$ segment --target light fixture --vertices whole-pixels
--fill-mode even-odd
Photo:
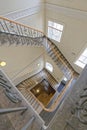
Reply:
[[[5,65],[6,67],[6,62],[4,61],[0,61],[0,66],[4,67]]]
[[[41,91],[38,89],[35,91],[38,93]]]
[[[39,62],[38,64],[38,68],[40,66]]]

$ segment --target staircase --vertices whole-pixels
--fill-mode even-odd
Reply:
[[[0,72],[1,82],[5,81],[4,87],[3,84],[0,84],[0,100],[1,98],[0,103],[0,130],[5,130],[3,129],[12,130],[29,130],[27,129],[31,130],[32,129],[31,125],[32,127],[33,125],[33,130],[40,129],[44,123],[44,122],[40,117],[31,107],[32,106],[28,104],[26,100],[23,96],[18,90],[12,83],[5,73],[0,69]],[[36,108],[36,109],[39,113],[40,109],[40,108]],[[6,91],[9,95],[9,96],[5,94],[7,93],[5,93]],[[13,102],[15,101],[15,98],[17,102]],[[10,88],[8,87],[9,85],[10,87]],[[15,97],[14,95],[15,93]],[[36,119],[37,117],[37,121]]]
[[[28,102],[37,113],[40,114],[40,113],[43,109],[41,105],[40,104],[42,103],[38,103],[38,99],[37,101],[36,99],[31,92],[26,90],[25,87],[20,85],[19,88],[19,90],[23,95]]]
[[[39,31],[27,26],[14,21],[12,21],[2,17],[0,17],[0,43],[1,45],[9,43],[11,45],[13,44],[20,45],[18,44],[22,45],[27,44],[25,45],[36,46],[43,46],[47,52],[48,54],[53,60],[56,64],[61,70],[67,78],[69,81],[70,79],[74,73],[76,73],[70,64],[60,51],[56,45],[48,38],[47,39],[47,35],[46,37],[43,32]]]
[[[44,107],[43,104],[38,101],[28,89],[30,88],[27,88],[32,86],[33,84],[34,86],[34,82],[30,81],[32,82],[25,81],[20,84],[19,85],[18,89],[21,91],[19,92],[23,99],[22,104],[25,104],[25,102],[29,103],[27,104],[31,111],[32,109],[33,113],[33,114],[31,114],[32,112],[27,111],[26,118],[26,123],[25,120],[25,116],[23,117],[22,117],[18,115],[14,116],[15,118],[15,120],[18,116],[22,119],[21,120],[22,127],[20,128],[20,126],[16,121],[16,123],[14,121],[13,125],[16,124],[19,126],[19,128],[16,129],[18,130],[23,128],[23,130],[25,130],[28,125],[33,120],[34,120],[33,116],[31,116],[32,118],[32,120],[30,120],[30,122],[28,122],[28,117],[30,117],[29,113],[30,114],[32,115],[35,114],[40,120],[42,122],[40,122],[42,126],[45,124],[44,122],[39,115],[40,115],[41,111],[43,110],[50,113],[56,110],[59,104],[62,100],[66,91],[69,87],[73,79],[73,76],[77,74],[70,64],[64,56],[60,51],[56,45],[46,36],[45,37],[44,33],[38,30],[36,30],[30,27],[19,23],[14,21],[12,21],[6,18],[0,17],[0,45],[8,44],[9,45],[16,44],[14,45],[19,45],[36,46],[43,46],[48,54],[52,59],[58,67],[59,68],[60,68],[63,73],[68,80],[68,82],[66,86],[59,96],[56,99],[52,105],[48,108]],[[46,79],[47,77],[49,81],[51,80],[50,77],[47,76]],[[4,88],[5,86],[2,82],[1,84]],[[55,84],[53,81],[51,83],[52,85]],[[11,117],[9,116],[11,122],[11,120],[13,121]],[[11,98],[11,94],[9,92],[9,94]],[[44,78],[45,73],[42,74],[44,74],[43,76]],[[25,127],[23,126],[25,123]],[[40,129],[38,128],[37,128],[38,130]],[[17,92],[17,87],[16,90]],[[37,124],[39,127],[38,123]],[[6,91],[8,91],[7,89]],[[20,120],[19,118],[18,120]]]
[[[36,84],[40,82],[44,79],[45,79],[49,82],[52,87],[55,87],[58,83],[48,72],[46,69],[43,69],[43,70],[31,77],[23,81],[17,85],[18,90],[21,92],[28,102],[37,113],[40,114],[41,112],[44,108],[43,104],[31,93],[30,89],[34,87]]]

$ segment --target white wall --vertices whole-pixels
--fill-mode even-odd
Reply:
[[[17,73],[11,78],[14,84],[16,85],[20,83],[22,81],[36,74],[41,71],[44,67],[44,54],[40,56],[33,61],[35,62],[31,62],[28,66],[27,64],[24,68],[23,67],[21,71]]]
[[[0,59],[6,61],[7,65],[4,67],[1,68],[4,69],[4,70],[10,78],[15,78],[15,76],[19,75],[19,74],[22,70],[24,75],[24,71],[23,71],[26,67],[28,64],[28,68],[27,70],[25,69],[26,70],[26,73],[28,73],[29,65],[29,63],[31,68],[31,65],[32,61],[33,61],[39,56],[43,53],[43,49],[42,47],[38,47],[22,46],[1,46],[0,49]],[[39,62],[42,67],[41,62],[43,65],[43,59],[37,62],[36,67],[37,69],[38,67],[38,62]],[[32,68],[32,72],[34,68],[35,69],[33,66]]]
[[[53,72],[51,72],[49,71],[54,78],[59,82],[60,82],[63,77],[64,76],[62,72],[53,61],[48,55],[49,54],[45,53],[45,65],[47,61],[49,63],[53,66]]]
[[[74,63],[75,61],[81,53],[84,48],[87,47],[87,34],[86,36],[87,32],[87,19],[81,19],[81,16],[80,18],[78,14],[77,17],[77,18],[72,15],[68,15],[71,13],[69,12],[68,11],[65,15],[62,11],[58,11],[56,6],[54,4],[53,8],[48,8],[48,7],[47,5],[46,12],[46,30],[47,28],[48,20],[51,20],[64,25],[64,29],[62,38],[60,43],[56,42],[55,43],[59,48],[60,50],[72,65],[76,71],[80,73],[82,70],[81,68],[76,66]],[[46,31],[47,33],[47,30]]]
[[[24,18],[16,20],[17,21],[21,23],[25,24],[31,27],[41,31],[44,32],[44,12],[42,9],[41,11],[37,13]]]

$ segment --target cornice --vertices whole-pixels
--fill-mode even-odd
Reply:
[[[55,12],[63,14],[68,16],[71,17],[78,19],[80,19],[87,20],[87,12],[86,11],[76,10],[78,9],[73,9],[65,7],[52,4],[46,3],[45,6],[46,10],[50,10]]]
[[[44,4],[43,3],[36,6],[22,10],[16,11],[3,15],[5,17],[12,20],[17,20],[28,16],[33,15],[39,12],[44,8]]]
[[[37,13],[44,9],[45,6],[45,10],[47,10],[54,11],[54,12],[63,14],[68,16],[71,17],[78,19],[87,20],[87,12],[86,11],[76,10],[78,9],[73,9],[66,7],[56,5],[48,3],[44,3],[44,2],[36,6],[22,10],[16,11],[3,15],[4,17],[14,20],[20,19],[26,17]]]

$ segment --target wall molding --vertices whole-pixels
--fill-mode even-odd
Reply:
[[[48,3],[42,3],[38,5],[33,7],[22,10],[16,11],[3,15],[5,17],[12,20],[17,20],[28,16],[33,15],[41,11],[42,10],[44,10],[44,6],[46,10],[50,10],[56,12],[57,13],[61,13],[70,17],[72,17],[78,19],[87,20],[87,12],[86,11],[82,11],[75,9],[73,9],[65,7],[52,4]]]
[[[75,9],[73,9],[69,8],[56,5],[48,3],[46,3],[45,6],[46,10],[50,10],[56,12],[56,13],[60,13],[68,16],[71,17],[78,19],[87,20],[87,12],[86,11],[82,11]]]
[[[5,17],[12,20],[17,20],[22,18],[27,17],[31,15],[33,15],[39,12],[44,9],[44,4],[43,3],[36,6],[22,10],[16,11],[3,15]]]

